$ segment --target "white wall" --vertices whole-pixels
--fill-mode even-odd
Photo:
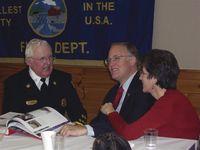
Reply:
[[[200,0],[155,0],[155,6],[154,25],[153,44],[153,48],[167,49],[173,52],[178,60],[181,69],[195,69],[200,70]]]

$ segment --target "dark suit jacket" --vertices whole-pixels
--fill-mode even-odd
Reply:
[[[29,69],[28,67],[23,70],[9,77],[5,80],[4,87],[3,114],[10,111],[19,112],[25,113],[45,106],[49,106],[54,108],[62,114],[65,115],[66,112],[71,121],[78,121],[82,123],[86,123],[87,116],[86,112],[81,103],[75,89],[72,85],[71,80],[71,75],[54,69],[50,76],[48,88],[46,94],[42,94],[32,79],[29,74]]]
[[[142,88],[142,84],[140,80],[139,79],[139,73],[136,73],[131,83],[130,84],[123,103],[120,112],[120,114],[127,123],[131,123],[135,121],[141,117],[144,113],[148,111],[153,104],[154,104],[155,100],[150,94],[144,93],[143,94]],[[95,136],[98,136],[106,132],[113,132],[114,130],[108,120],[106,115],[105,115],[100,112],[99,112],[97,116],[92,120],[90,124],[93,128],[94,130]],[[111,102],[114,100],[119,84],[117,84],[108,92],[104,100],[103,104],[107,102]]]

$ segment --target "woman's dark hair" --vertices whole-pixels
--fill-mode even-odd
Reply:
[[[149,74],[148,78],[150,78],[155,77],[157,80],[157,86],[158,84],[161,88],[170,89],[175,89],[178,76],[180,71],[177,60],[176,59],[174,55],[170,52],[166,50],[157,49],[153,49],[146,55],[145,55],[143,60],[142,61],[142,67],[144,67],[147,71]]]
[[[101,135],[96,138],[93,144],[93,146],[92,150],[131,150],[131,148],[129,144],[125,139],[118,135],[112,132],[113,133],[106,133]]]

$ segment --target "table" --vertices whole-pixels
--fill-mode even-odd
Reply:
[[[0,150],[43,150],[42,141],[38,139],[21,135],[11,135],[9,136],[5,136],[1,142],[0,140]],[[158,137],[158,141],[157,141],[159,150],[187,150],[197,141],[195,140],[181,139],[175,138]],[[66,149],[67,150],[91,150],[94,139],[94,138],[87,136],[82,136],[78,137],[65,137],[64,141],[64,145]],[[129,141],[129,142],[131,146],[134,150],[144,150],[144,142],[143,137],[139,138],[140,139]]]
[[[183,139],[177,138],[158,137],[157,144],[157,149],[155,150],[188,150],[193,144],[197,142],[196,140]],[[144,147],[144,140],[142,136],[141,138],[140,138],[136,140],[129,141],[129,142],[131,146],[134,150],[142,150],[146,149]]]

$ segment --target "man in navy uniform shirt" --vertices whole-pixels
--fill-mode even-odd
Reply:
[[[46,41],[39,39],[33,39],[29,41],[26,47],[25,54],[25,63],[29,66],[17,73],[9,77],[5,80],[4,87],[3,114],[10,111],[26,113],[45,106],[49,106],[55,109],[62,114],[66,116],[73,122],[77,122],[83,124],[85,124],[87,120],[87,116],[86,112],[81,103],[76,91],[71,82],[72,82],[71,75],[67,73],[54,69],[53,68],[53,59],[51,46]]]

